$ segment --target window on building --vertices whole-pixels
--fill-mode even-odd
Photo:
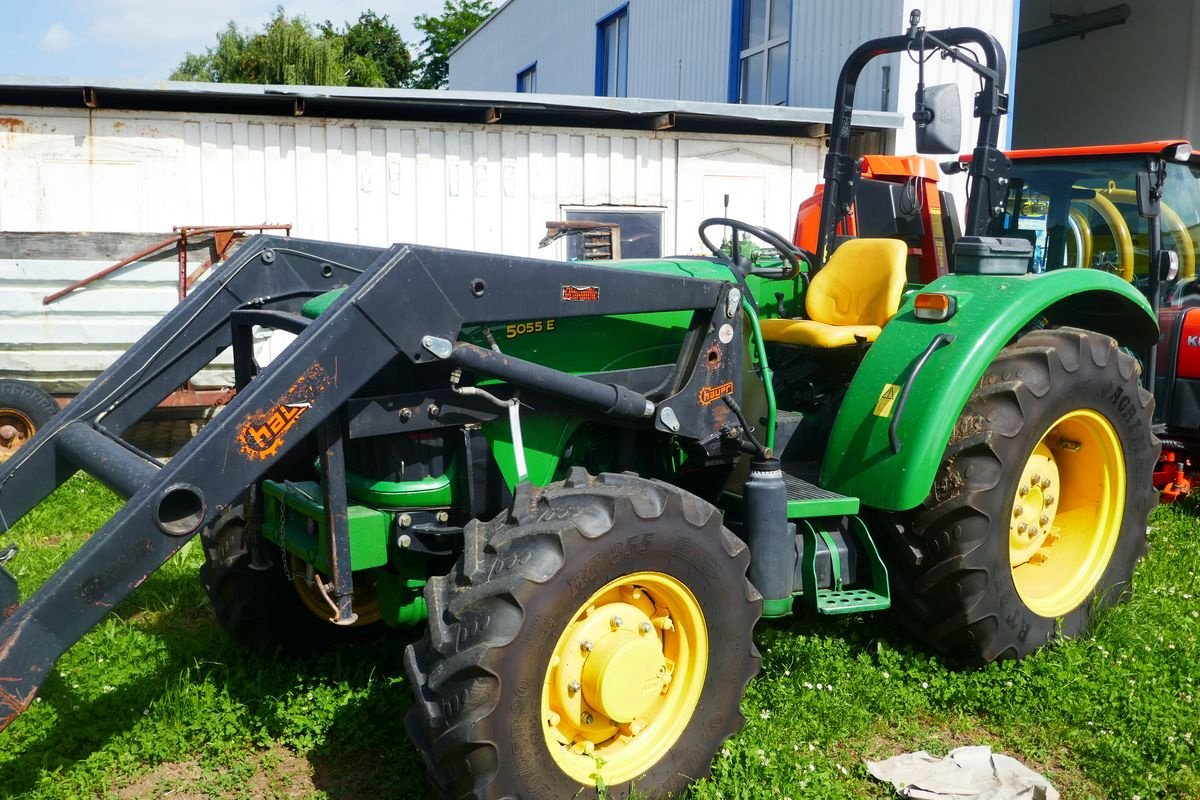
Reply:
[[[516,91],[519,93],[536,93],[537,89],[536,74],[537,61],[519,72],[516,77]]]
[[[790,52],[791,0],[733,0],[733,45],[731,56],[731,77],[730,100],[746,104],[782,105],[787,103]]]
[[[595,95],[623,97],[627,96],[628,37],[628,8],[627,3],[597,22],[596,74]]]
[[[565,209],[565,219],[572,222],[583,221],[615,224],[619,226],[620,238],[620,257],[625,258],[658,258],[662,257],[663,210],[659,208],[635,207],[575,207]],[[582,258],[585,239],[581,234],[567,237],[567,260],[578,260]]]

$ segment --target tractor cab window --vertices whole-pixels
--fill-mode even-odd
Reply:
[[[1139,158],[1119,158],[1105,161],[1073,159],[1032,159],[1015,162],[1005,205],[1005,213],[994,223],[995,235],[1026,237],[1034,246],[1033,271],[1038,272],[1069,267],[1103,269],[1131,280],[1148,272],[1147,222],[1136,213],[1136,175],[1143,163]]]
[[[1004,214],[993,222],[993,235],[1025,237],[1034,244],[1033,272],[1072,267],[1103,269],[1147,288],[1149,267],[1149,224],[1137,211],[1136,176],[1145,166],[1144,156],[1135,155],[1107,158],[1015,159]],[[1200,300],[1200,284],[1196,284],[1196,262],[1200,247],[1200,164],[1168,162],[1160,215],[1162,248],[1175,251],[1179,259],[1178,286],[1171,282],[1163,285],[1163,305],[1170,305],[1185,293]]]

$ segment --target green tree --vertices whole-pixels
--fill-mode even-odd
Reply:
[[[353,25],[347,22],[343,30],[337,31],[328,20],[320,28],[326,38],[339,39],[343,46],[343,54],[349,69],[349,85],[362,86],[383,86],[395,88],[410,86],[414,68],[411,53],[395,27],[386,15],[380,16],[370,9],[361,14]]]
[[[422,42],[423,49],[418,59],[416,87],[431,89],[445,87],[448,77],[448,60],[451,50],[481,24],[492,12],[494,7],[490,0],[444,0],[443,12],[440,16],[418,15],[414,21],[414,26],[424,34]]]
[[[240,30],[232,20],[217,36],[217,43],[202,54],[187,53],[170,78],[174,80],[297,85],[343,86],[405,86],[412,74],[412,59],[398,32],[388,19],[369,10],[361,14],[357,22],[338,30],[328,21],[314,29],[302,14],[289,19],[281,5],[258,34]]]

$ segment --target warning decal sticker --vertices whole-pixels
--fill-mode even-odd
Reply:
[[[872,412],[875,416],[887,418],[891,416],[894,403],[900,391],[900,386],[886,383]]]

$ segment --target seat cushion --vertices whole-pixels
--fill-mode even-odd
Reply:
[[[854,345],[859,336],[872,343],[883,329],[879,325],[830,325],[812,320],[800,319],[763,319],[760,324],[764,340],[776,343],[823,348],[830,348]]]
[[[882,326],[896,313],[905,287],[907,246],[899,239],[849,239],[835,250],[829,260],[814,276],[805,296],[806,317],[834,325],[863,325]]]

